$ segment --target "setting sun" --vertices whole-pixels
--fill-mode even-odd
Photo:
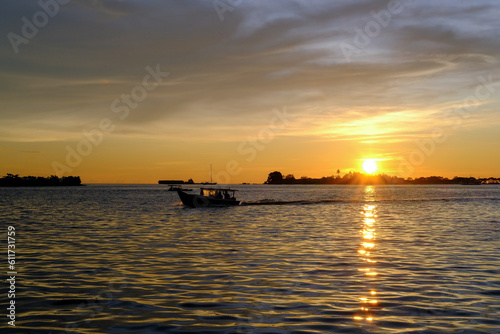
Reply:
[[[372,174],[376,172],[378,168],[377,165],[376,160],[374,159],[365,159],[364,163],[363,164],[363,169],[365,173]]]

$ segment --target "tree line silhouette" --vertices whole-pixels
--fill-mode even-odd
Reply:
[[[455,177],[451,179],[439,176],[421,177],[413,179],[414,178],[403,178],[382,174],[374,175],[355,172],[350,172],[341,177],[338,169],[337,176],[330,176],[318,178],[311,178],[304,176],[298,179],[295,178],[293,174],[287,174],[285,177],[281,172],[277,171],[269,173],[268,177],[264,184],[365,184],[369,185],[382,184],[390,184],[394,185],[401,184],[461,184],[465,185],[486,184],[500,184],[500,178],[496,178],[492,177],[488,178],[481,178],[477,179],[473,177]]]
[[[54,175],[47,177],[41,177],[29,176],[21,177],[17,174],[8,174],[0,179],[0,187],[27,187],[50,186],[81,186],[81,180],[79,176],[69,176],[60,178]]]

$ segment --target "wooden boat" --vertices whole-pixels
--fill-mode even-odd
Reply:
[[[237,201],[234,194],[237,190],[232,189],[228,188],[200,188],[200,195],[193,194],[189,194],[185,193],[182,189],[177,189],[177,192],[183,204],[190,207],[214,207],[235,206],[240,204],[240,201]]]

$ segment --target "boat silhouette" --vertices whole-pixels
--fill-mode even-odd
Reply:
[[[195,208],[198,207],[216,207],[235,206],[240,204],[240,201],[236,200],[234,194],[237,190],[232,189],[228,188],[200,188],[200,194],[188,194],[181,189],[176,189],[179,196],[183,204],[187,206]]]

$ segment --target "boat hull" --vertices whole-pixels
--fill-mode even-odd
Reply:
[[[194,208],[201,207],[215,207],[236,206],[241,202],[234,199],[218,199],[210,197],[193,194],[188,194],[181,190],[177,188],[177,192],[183,204],[190,207]]]

